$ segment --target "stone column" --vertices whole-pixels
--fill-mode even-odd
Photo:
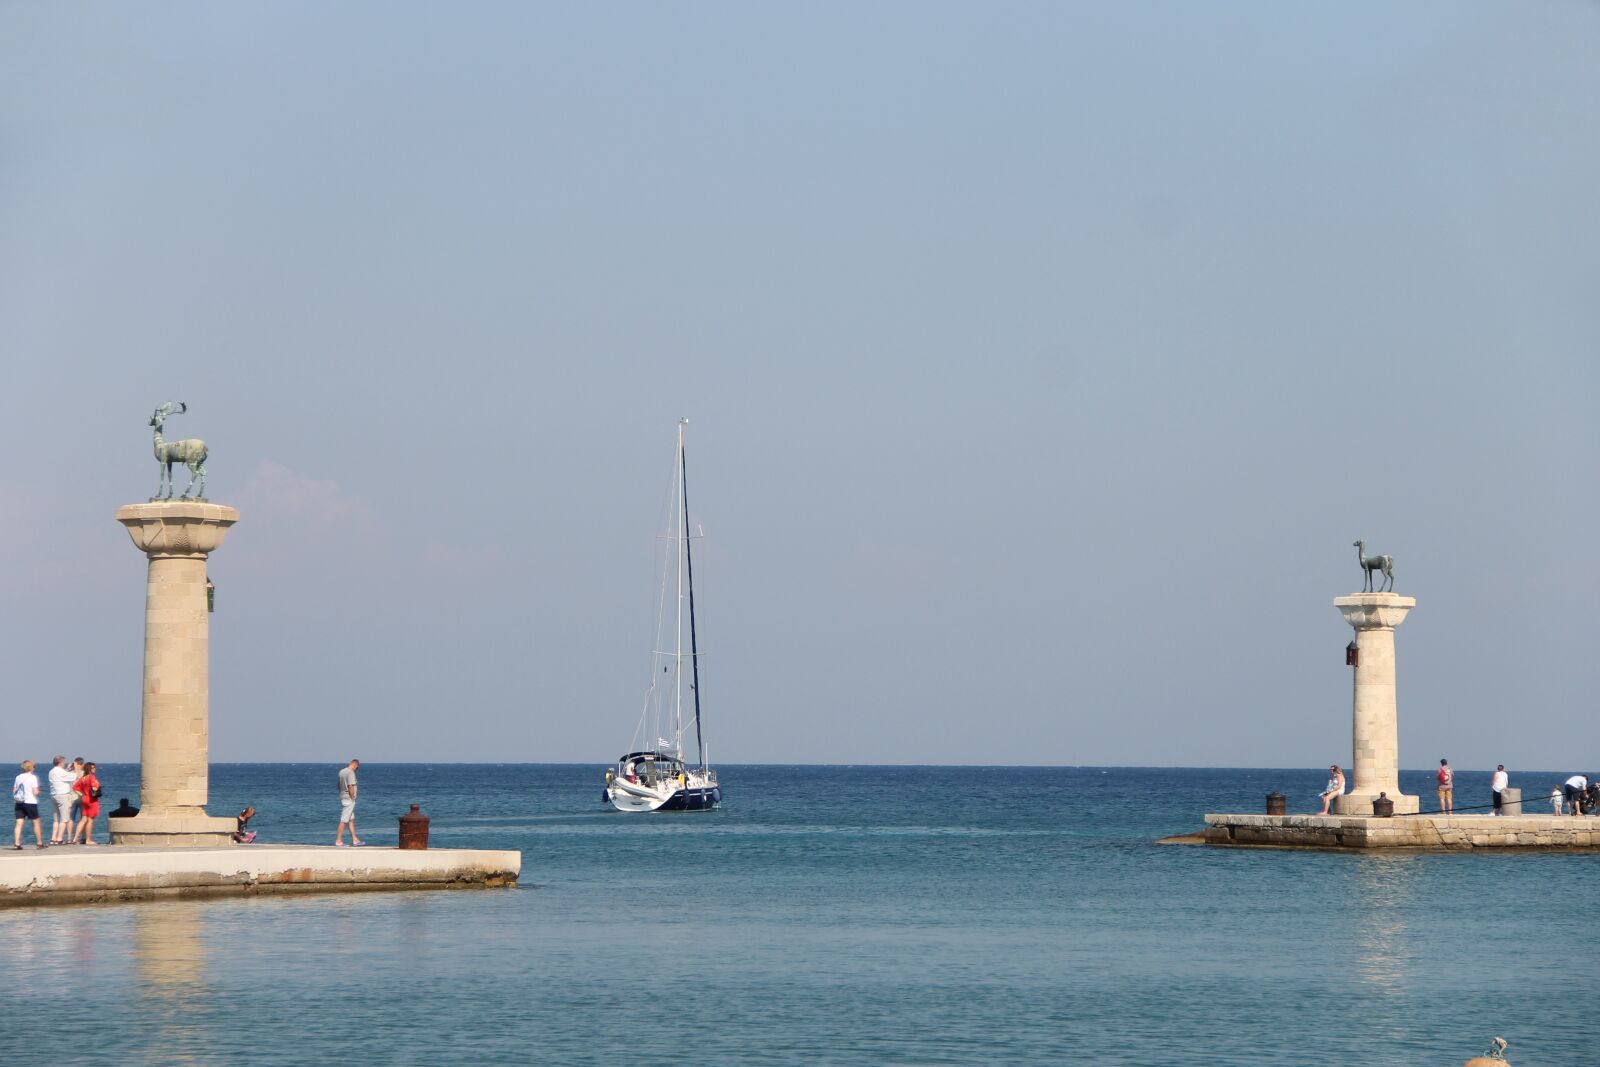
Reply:
[[[1393,802],[1395,814],[1418,812],[1419,797],[1400,793],[1398,778],[1398,751],[1394,631],[1416,604],[1415,598],[1388,593],[1365,593],[1334,599],[1334,604],[1355,631],[1358,657],[1353,690],[1353,756],[1348,793],[1335,802],[1338,814],[1372,815],[1372,800],[1385,792]]]
[[[126,527],[134,543],[148,558],[142,710],[140,812],[136,817],[109,820],[112,843],[175,846],[231,844],[234,819],[208,817],[209,652],[206,560],[239,517],[232,507],[193,501],[173,501],[123,506],[115,517]]]

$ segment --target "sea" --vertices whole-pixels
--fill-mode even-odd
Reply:
[[[399,815],[417,802],[430,817],[433,847],[521,849],[522,882],[515,890],[342,894],[0,909],[8,998],[0,1013],[0,1061],[167,1065],[816,1064],[1459,1065],[1501,1035],[1516,1067],[1600,1066],[1600,854],[1380,854],[1163,846],[1158,838],[1198,830],[1207,811],[1262,811],[1267,792],[1285,792],[1291,811],[1314,812],[1326,770],[895,766],[730,766],[719,768],[726,801],[715,813],[622,815],[601,804],[603,765],[363,764],[358,822],[367,842],[394,845]],[[262,841],[331,843],[337,821],[336,764],[214,764],[210,812],[255,808]],[[136,766],[103,766],[107,802],[136,793]],[[1565,772],[1516,773],[1511,778],[1538,807]],[[1487,802],[1489,773],[1457,772],[1458,805]],[[1403,772],[1402,788],[1432,801],[1430,771]]]

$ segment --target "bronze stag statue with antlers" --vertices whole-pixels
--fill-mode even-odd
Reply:
[[[201,439],[189,439],[165,443],[162,434],[165,419],[173,413],[181,414],[186,411],[186,404],[168,402],[155,410],[149,421],[154,430],[154,453],[162,474],[157,495],[151,498],[152,502],[173,499],[172,468],[176,462],[187,466],[191,476],[189,485],[182,496],[182,500],[204,500],[205,467],[208,451],[206,444]]]

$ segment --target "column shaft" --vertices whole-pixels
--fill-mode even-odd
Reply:
[[[1398,723],[1396,689],[1395,628],[1401,624],[1417,601],[1391,593],[1364,593],[1335,599],[1334,603],[1354,630],[1358,658],[1353,681],[1352,714],[1352,759],[1346,794],[1335,803],[1339,814],[1372,815],[1372,800],[1386,793],[1397,814],[1415,813],[1419,808],[1417,796],[1401,794],[1398,778]]]
[[[141,805],[152,812],[187,810],[200,815],[208,799],[208,740],[209,648],[205,557],[152,557],[149,561],[145,623],[145,648],[141,746]]]
[[[1399,796],[1397,707],[1396,696],[1394,629],[1381,628],[1357,630],[1358,664],[1354,672],[1353,695],[1353,753],[1350,792],[1375,795],[1385,791],[1392,798]]]
[[[173,501],[123,506],[116,514],[138,549],[148,557],[142,699],[140,812],[135,816],[108,819],[112,844],[200,846],[228,844],[234,821],[207,815],[209,760],[209,621],[206,590],[208,555],[217,548],[239,515],[233,508],[200,501]]]

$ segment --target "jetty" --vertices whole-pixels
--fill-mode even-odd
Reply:
[[[114,846],[0,850],[0,906],[126,902],[146,900],[283,893],[514,887],[520,873],[521,855],[518,851],[450,849],[424,850],[366,846],[358,847],[252,844],[209,847]]]
[[[1600,819],[1551,815],[1423,814],[1402,816],[1207,814],[1201,837],[1206,845],[1327,849],[1381,849],[1467,851],[1495,848],[1535,850],[1600,849]]]
[[[92,903],[275,893],[514,887],[520,874],[521,854],[516,850],[427,849],[427,823],[413,804],[414,829],[401,820],[400,847],[236,843],[237,820],[209,814],[209,664],[211,596],[206,562],[240,518],[236,509],[197,496],[171,500],[170,465],[175,459],[188,462],[203,493],[206,447],[200,440],[166,443],[160,435],[166,418],[187,408],[168,403],[151,415],[157,461],[165,467],[159,499],[120,507],[115,516],[146,561],[139,809],[133,816],[107,818],[109,845],[0,848],[0,906]]]

